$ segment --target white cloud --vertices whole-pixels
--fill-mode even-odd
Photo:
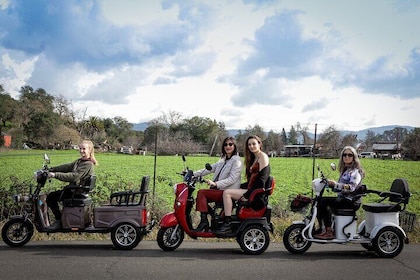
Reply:
[[[317,123],[321,126],[337,125],[341,128],[359,130],[367,127],[392,124],[420,126],[420,119],[414,114],[420,106],[420,7],[417,1],[316,1],[305,0],[263,1],[213,1],[209,0],[193,1],[128,1],[94,0],[82,3],[74,0],[52,3],[39,0],[28,2],[21,0],[0,1],[0,84],[16,98],[20,87],[27,84],[35,88],[43,88],[50,94],[61,94],[72,101],[75,109],[105,118],[121,116],[134,123],[150,120],[170,110],[180,112],[187,117],[197,116],[208,117],[225,123],[227,128],[244,128],[249,125],[260,124],[264,129],[279,131],[299,122],[310,127]],[[37,20],[23,20],[35,12]]]

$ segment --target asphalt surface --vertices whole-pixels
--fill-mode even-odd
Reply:
[[[400,255],[392,259],[379,258],[363,249],[360,245],[353,244],[341,245],[324,245],[314,244],[305,254],[299,255],[290,254],[281,243],[272,242],[266,252],[257,256],[244,255],[235,241],[227,242],[186,241],[174,252],[165,252],[160,249],[155,241],[143,241],[132,251],[121,251],[113,249],[111,241],[31,241],[23,247],[11,248],[0,242],[0,279],[160,279],[242,279],[320,279],[324,280],[367,279],[393,279],[416,280],[420,279],[420,244],[407,244]]]

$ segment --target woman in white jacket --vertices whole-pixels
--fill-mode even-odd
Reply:
[[[233,137],[228,137],[224,139],[222,147],[222,156],[219,161],[211,165],[211,170],[204,169],[194,172],[194,176],[204,176],[214,172],[213,180],[206,180],[211,189],[203,189],[198,191],[196,202],[196,210],[201,212],[201,220],[195,231],[207,231],[209,227],[209,223],[207,218],[208,210],[208,202],[223,202],[223,191],[226,189],[239,188],[240,184],[242,167],[242,163],[237,151],[237,146]]]

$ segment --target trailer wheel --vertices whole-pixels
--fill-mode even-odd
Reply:
[[[142,239],[142,235],[139,228],[135,226],[130,223],[121,223],[112,229],[111,234],[111,239],[113,244],[116,249],[125,250],[130,250],[136,247]]]

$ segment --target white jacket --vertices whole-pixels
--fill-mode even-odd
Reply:
[[[211,165],[212,169],[210,170],[202,169],[194,172],[194,176],[204,176],[210,174],[214,172],[213,181],[217,183],[217,188],[222,190],[230,188],[239,188],[241,181],[242,163],[241,158],[237,155],[233,155],[230,159],[226,160],[225,156],[217,162]]]

